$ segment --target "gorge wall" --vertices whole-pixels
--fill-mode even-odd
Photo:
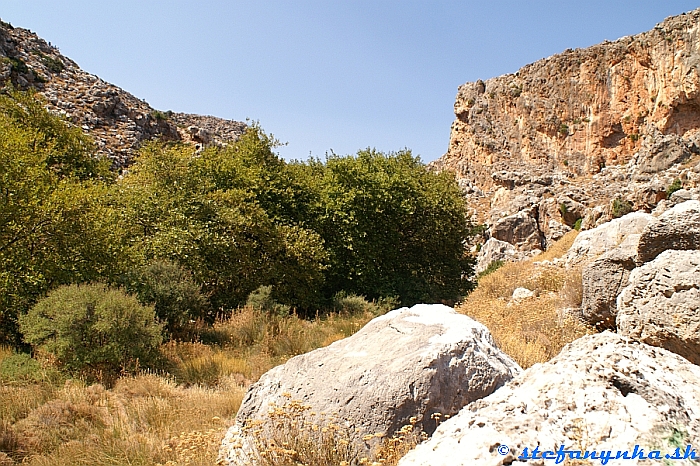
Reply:
[[[695,138],[700,127],[700,9],[665,20],[650,31],[583,49],[569,50],[526,66],[515,73],[460,86],[454,107],[456,118],[452,126],[448,152],[433,165],[455,171],[460,178],[467,178],[483,189],[493,185],[491,172],[520,166],[567,171],[577,176],[599,172],[603,166],[624,164],[641,148],[645,136],[676,134],[684,139]]]

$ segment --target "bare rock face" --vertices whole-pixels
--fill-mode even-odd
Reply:
[[[669,249],[684,250],[700,249],[700,201],[690,200],[681,203],[666,211],[649,223],[642,232],[638,248],[638,254],[639,262],[649,262],[662,252]]]
[[[93,137],[97,145],[96,153],[110,158],[116,168],[123,168],[129,165],[143,143],[156,138],[165,141],[205,142],[207,132],[211,132],[206,143],[224,143],[234,141],[244,132],[246,127],[244,123],[210,117],[157,111],[147,103],[120,88],[84,71],[73,61],[61,54],[57,48],[48,44],[32,32],[0,21],[0,87],[11,84],[16,88],[24,90],[34,88],[45,100],[49,110],[64,117],[72,124],[81,128]],[[199,126],[195,134],[190,134],[187,129],[191,126]]]
[[[493,238],[489,238],[484,244],[479,252],[475,269],[475,273],[478,274],[485,271],[491,263],[498,261],[511,262],[516,262],[524,259],[527,255],[517,250],[512,244]]]
[[[639,234],[631,234],[617,247],[607,252],[585,265],[582,272],[582,319],[598,328],[614,329],[616,325],[617,305],[617,298],[622,289],[627,286],[630,273],[636,266],[637,254],[637,246],[640,236]]]
[[[414,416],[419,419],[417,425],[430,434],[436,427],[431,415],[435,413],[454,414],[471,401],[487,396],[521,371],[517,363],[498,349],[486,327],[446,306],[438,305],[417,305],[411,308],[398,309],[375,319],[354,335],[331,345],[293,358],[263,375],[259,381],[250,387],[237,415],[236,422],[224,441],[220,455],[226,464],[240,464],[250,443],[241,435],[240,426],[255,419],[265,421],[270,403],[284,404],[285,392],[291,400],[299,400],[316,412],[337,413],[337,417],[358,438],[368,434],[384,433],[392,436]]]
[[[593,229],[582,232],[577,236],[568,252],[565,254],[564,259],[567,265],[574,265],[594,258],[620,245],[628,235],[636,234],[640,234],[644,228],[654,217],[650,214],[642,212],[633,212],[622,217],[603,224]]]
[[[665,348],[682,356],[696,364],[700,364],[700,250],[686,251],[666,250],[653,260],[633,270],[629,278],[629,284],[621,293],[618,299],[617,325],[619,333],[648,344]]]
[[[454,107],[456,119],[452,125],[449,149],[439,164],[477,182],[482,188],[493,183],[490,174],[501,169],[499,162],[505,161],[512,166],[516,162],[543,167],[562,168],[577,174],[598,172],[602,167],[625,163],[641,148],[646,135],[675,135],[686,140],[696,135],[700,126],[697,109],[700,104],[700,74],[698,70],[700,9],[665,20],[650,31],[583,49],[569,50],[526,66],[515,73],[460,86]],[[648,170],[662,170],[670,164],[689,156],[677,141],[669,140],[654,151],[661,156],[648,158]]]
[[[526,447],[530,453],[538,445],[540,455],[546,451],[556,451],[560,445],[567,450],[612,451],[612,459],[618,450],[633,451],[636,444],[648,455],[653,449],[673,455],[677,446],[681,444],[681,457],[687,444],[697,445],[700,440],[700,368],[675,354],[663,349],[628,340],[616,334],[605,332],[581,338],[566,346],[559,355],[547,363],[535,365],[488,397],[471,403],[456,416],[440,425],[432,438],[416,447],[399,462],[399,466],[417,466],[504,465],[525,463],[540,466],[555,464],[553,460],[517,460]],[[618,464],[653,464],[647,461],[624,460]],[[568,464],[568,458],[561,458],[560,464]]]

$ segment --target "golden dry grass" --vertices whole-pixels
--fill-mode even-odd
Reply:
[[[33,465],[159,465],[210,465],[215,462],[219,446],[226,429],[225,419],[234,416],[240,404],[245,389],[233,383],[222,383],[216,389],[197,387],[184,388],[164,378],[152,374],[120,379],[111,391],[99,385],[86,386],[78,381],[69,381],[55,392],[52,398],[30,410],[26,416],[14,423],[4,422],[4,433],[12,442],[3,448],[11,459],[18,463]]]
[[[98,385],[87,386],[79,381],[71,380],[57,387],[49,383],[0,383],[0,464],[60,465],[145,465],[149,466],[210,465],[215,463],[221,441],[240,404],[246,387],[269,369],[295,355],[329,344],[352,334],[373,317],[370,313],[359,315],[336,315],[306,321],[295,316],[277,317],[249,309],[241,309],[230,318],[216,323],[212,330],[217,344],[170,342],[161,347],[171,375],[146,374],[119,379],[111,390]],[[0,361],[13,353],[8,349],[0,349]]]
[[[457,309],[487,326],[501,349],[511,356],[524,368],[547,361],[557,354],[567,343],[594,331],[575,319],[562,317],[561,308],[580,306],[581,288],[580,269],[568,270],[555,266],[535,265],[535,262],[549,261],[564,254],[569,248],[578,233],[572,230],[546,252],[526,261],[506,264],[494,272],[481,278],[477,287]],[[535,292],[536,297],[519,301],[511,300],[514,289],[524,287]]]

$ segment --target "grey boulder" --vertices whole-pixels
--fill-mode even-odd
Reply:
[[[576,265],[592,259],[620,245],[629,234],[640,234],[646,226],[654,217],[650,214],[642,212],[633,212],[620,218],[612,220],[592,229],[581,232],[576,238],[569,250],[564,257],[566,265]]]
[[[525,253],[519,251],[510,243],[493,238],[489,238],[481,248],[477,257],[477,263],[474,271],[478,274],[486,270],[490,264],[497,261],[512,262],[523,260],[528,257]]]
[[[399,462],[399,466],[437,466],[529,464],[535,466],[555,464],[553,460],[517,460],[527,447],[530,454],[537,445],[540,452],[555,451],[562,445],[566,450],[611,451],[632,451],[637,444],[647,455],[653,450],[672,455],[679,444],[683,452],[687,444],[698,445],[700,438],[700,368],[671,352],[627,339],[614,333],[605,332],[584,337],[566,346],[558,356],[546,363],[533,366],[490,396],[469,404],[456,416],[441,424],[432,437],[412,450]],[[607,464],[657,464],[653,462],[618,459]],[[557,464],[584,464],[565,458]],[[678,461],[672,464],[691,464]],[[600,464],[596,459],[589,464]]]
[[[543,238],[536,220],[528,211],[521,211],[515,214],[505,217],[499,220],[492,225],[490,229],[491,236],[499,240],[507,242],[513,245],[518,249],[522,251],[531,251],[544,248]]]
[[[629,279],[629,284],[621,293],[618,299],[617,327],[619,333],[648,344],[665,348],[682,356],[696,364],[700,364],[700,251],[684,251],[668,250],[663,252],[655,259],[633,270]]]
[[[601,329],[614,329],[616,324],[617,306],[617,298],[622,289],[627,285],[630,273],[636,267],[637,246],[640,236],[639,234],[631,234],[617,247],[603,254],[585,265],[582,272],[582,317],[584,321]]]
[[[236,465],[251,461],[252,443],[240,427],[252,421],[260,422],[270,430],[267,414],[271,403],[281,407],[288,400],[299,401],[316,413],[332,413],[346,428],[359,454],[367,454],[366,445],[359,441],[364,435],[379,434],[390,436],[416,417],[418,421],[416,425],[430,435],[437,426],[431,416],[436,413],[451,415],[457,413],[466,404],[490,394],[520,372],[521,368],[509,357],[498,349],[485,326],[443,305],[417,305],[411,308],[401,308],[374,319],[354,335],[325,347],[293,358],[263,375],[248,391],[237,414],[236,424],[228,431],[219,454],[223,464]]]
[[[685,250],[700,249],[700,201],[691,200],[676,205],[651,221],[642,232],[638,247],[638,262],[647,262],[652,260],[665,250]]]

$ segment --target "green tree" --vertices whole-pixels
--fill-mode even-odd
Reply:
[[[41,300],[26,314],[20,317],[20,328],[25,340],[37,349],[52,354],[67,371],[109,381],[122,372],[149,366],[155,359],[157,347],[162,341],[162,326],[156,322],[154,309],[140,304],[135,296],[128,295],[120,290],[110,288],[103,284],[92,284],[63,286],[51,292]]]
[[[62,284],[93,279],[110,271],[119,254],[113,246],[112,211],[100,202],[106,192],[106,184],[112,179],[107,162],[92,157],[92,143],[79,129],[69,127],[65,121],[50,114],[34,96],[28,93],[13,92],[0,95],[0,212],[0,342],[19,344],[16,322],[19,313],[26,312],[33,303],[50,289]]]
[[[313,217],[313,228],[323,239],[330,256],[325,283],[325,295],[329,297],[341,290],[374,299],[397,295],[404,306],[420,302],[453,301],[472,289],[473,261],[465,249],[473,227],[468,219],[465,200],[451,174],[429,172],[421,161],[407,150],[388,155],[369,149],[359,152],[356,157],[331,155],[324,163],[311,160],[307,165],[308,181],[317,194]]]
[[[137,253],[143,260],[164,259],[180,264],[190,270],[215,309],[228,309],[243,304],[250,293],[262,285],[274,285],[276,299],[283,303],[304,307],[313,306],[323,276],[325,253],[320,237],[314,232],[297,225],[292,220],[293,202],[283,201],[285,164],[271,152],[272,139],[254,127],[225,149],[211,148],[196,154],[191,146],[165,146],[155,143],[146,146],[124,180],[116,185],[113,199],[122,206],[125,228]]]

